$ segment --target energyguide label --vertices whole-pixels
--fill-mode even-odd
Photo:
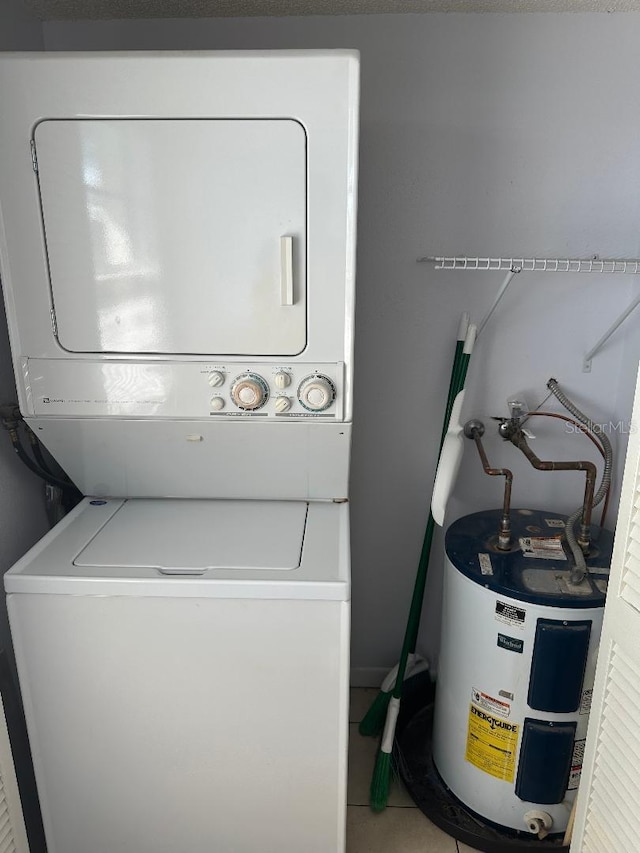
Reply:
[[[470,706],[465,759],[480,770],[498,779],[513,783],[514,779],[519,733],[519,725],[499,717],[494,716],[472,702]]]

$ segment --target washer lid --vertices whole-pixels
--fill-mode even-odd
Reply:
[[[308,508],[307,502],[270,501],[131,500],[123,503],[121,507],[73,561],[74,566],[84,567],[153,568],[166,575],[200,574],[213,569],[238,570],[292,570],[300,566]]]
[[[6,593],[175,597],[324,600],[347,601],[350,596],[349,525],[348,504],[326,501],[302,502],[292,501],[100,499],[85,499],[3,576]]]

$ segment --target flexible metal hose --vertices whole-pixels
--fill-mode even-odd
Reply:
[[[557,380],[551,378],[547,384],[548,388],[565,408],[581,423],[591,432],[596,435],[602,444],[605,456],[602,480],[593,500],[593,507],[597,506],[605,496],[610,489],[613,459],[613,453],[610,441],[603,429],[580,410],[564,393],[559,386]],[[574,526],[583,513],[583,507],[581,507],[567,519],[566,533],[567,541],[575,559],[575,565],[571,572],[570,578],[572,583],[576,584],[581,582],[587,573],[585,556],[575,536]]]

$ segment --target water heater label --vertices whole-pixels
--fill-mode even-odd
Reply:
[[[490,711],[503,717],[509,717],[511,708],[509,703],[493,697],[474,688],[472,690],[472,702],[484,709]]]
[[[478,553],[478,558],[481,571],[482,575],[493,575],[493,569],[490,556],[488,553]]]
[[[563,548],[560,537],[521,537],[519,543],[524,557],[552,560],[568,560]]]
[[[472,703],[470,707],[465,760],[484,772],[498,779],[513,783],[514,779],[519,730],[519,725],[494,716]]]
[[[520,627],[524,627],[526,615],[526,611],[513,605],[497,600],[495,610],[495,619],[509,625]]]
[[[582,693],[580,706],[579,711],[579,715],[585,715],[590,713],[591,709],[593,693],[593,689],[585,689]]]
[[[498,647],[517,653],[523,654],[524,641],[522,639],[510,637],[504,634],[498,633],[497,638],[497,643]]]
[[[580,780],[584,756],[586,739],[582,739],[574,741],[574,748],[572,758],[572,762],[567,789],[568,790],[574,790],[578,788]]]

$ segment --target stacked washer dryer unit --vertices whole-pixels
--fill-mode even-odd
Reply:
[[[87,497],[5,576],[10,619],[49,853],[328,853],[344,851],[350,594],[348,480],[351,423],[358,84],[358,58],[352,51],[259,53],[17,55],[0,58],[0,188],[2,273],[20,407],[25,419]]]

